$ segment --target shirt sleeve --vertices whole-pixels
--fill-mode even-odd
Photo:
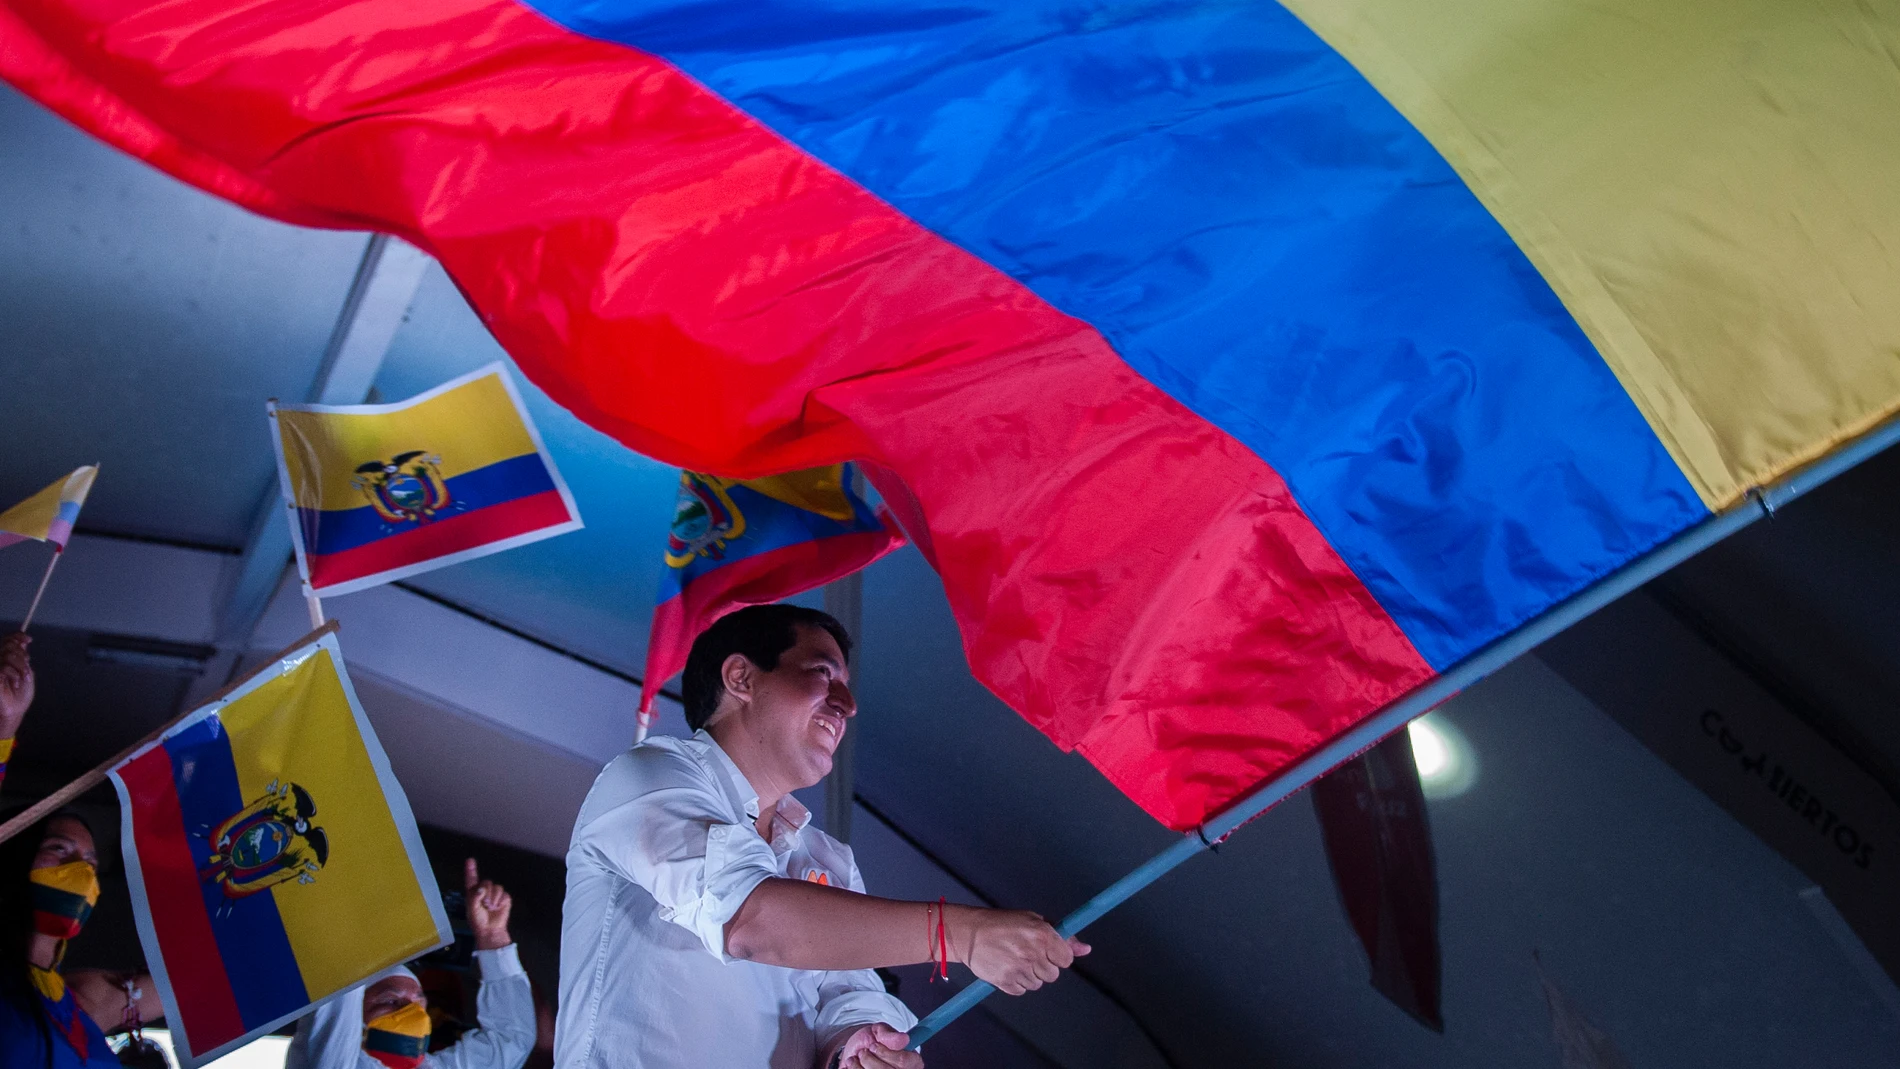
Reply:
[[[363,1050],[363,991],[358,987],[330,999],[298,1021],[296,1031],[286,1053],[285,1069],[385,1069]]]
[[[901,1001],[887,992],[875,970],[825,972],[819,984],[819,1010],[814,1026],[816,1045],[821,1051],[842,1033],[871,1023],[884,1023],[906,1033],[916,1024],[917,1018]]]
[[[616,770],[615,804],[589,820],[577,837],[582,856],[646,890],[655,900],[661,918],[688,930],[721,962],[734,960],[726,953],[724,928],[759,883],[779,875],[776,856],[742,814],[729,814],[717,790],[689,758],[644,746],[628,754]]]
[[[430,1055],[425,1062],[426,1069],[520,1069],[534,1049],[537,1036],[535,1009],[530,981],[520,964],[514,943],[497,950],[479,950],[474,953],[482,974],[477,999],[478,1027],[463,1034],[450,1048]]]

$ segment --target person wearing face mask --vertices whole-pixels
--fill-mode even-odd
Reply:
[[[67,942],[82,931],[99,896],[98,856],[91,828],[77,813],[62,810],[0,845],[0,1065],[25,1067],[118,1066],[118,1060],[106,1046],[103,1032],[155,1020],[162,1012],[150,975],[86,969],[67,976],[60,969]],[[12,752],[14,738],[33,699],[36,684],[28,655],[29,636],[15,633],[0,641],[0,777]]]
[[[477,997],[478,1028],[468,1031],[446,1050],[427,1053],[432,1027],[423,990],[413,971],[398,965],[328,1002],[301,1020],[286,1056],[287,1069],[521,1069],[536,1041],[536,1020],[530,982],[521,966],[508,927],[513,902],[503,887],[481,878],[473,858],[465,862],[465,904],[482,980]]]
[[[100,1030],[58,970],[67,941],[80,933],[98,897],[97,855],[90,827],[76,813],[60,812],[28,828],[0,846],[0,1064],[10,1067],[117,1066]],[[22,633],[0,639],[0,778],[12,753],[14,738],[34,697],[35,681],[27,652],[30,639]]]
[[[830,615],[789,604],[748,607],[721,617],[694,641],[681,685],[691,738],[651,737],[605,766],[583,804],[569,848],[556,1042],[556,1069],[922,1069],[921,1054],[904,1050],[915,1017],[881,985],[874,968],[934,961],[945,976],[953,960],[1009,994],[1019,994],[1055,980],[1088,946],[1062,937],[1035,913],[875,898],[867,894],[850,848],[809,825],[810,814],[790,793],[822,781],[857,707],[848,684],[849,635]]]
[[[12,1069],[66,1069],[119,1065],[98,1024],[82,1006],[58,969],[68,941],[82,930],[98,897],[97,856],[91,828],[77,814],[61,811],[0,845],[0,1064]]]

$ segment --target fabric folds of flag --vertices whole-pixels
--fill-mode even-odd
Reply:
[[[123,848],[141,940],[164,1003],[166,1019],[189,1065],[202,1064],[267,1032],[375,973],[448,942],[449,926],[410,809],[345,675],[334,634],[327,634],[273,663],[223,700],[196,711],[110,772],[122,804]]]
[[[401,403],[351,406],[271,405],[283,497],[295,513],[294,540],[307,594],[347,593],[578,529],[583,525],[573,499],[533,425],[504,367],[497,362]]]
[[[663,683],[683,669],[694,638],[720,617],[743,606],[776,602],[855,572],[905,543],[887,511],[873,509],[854,488],[854,464],[837,464],[752,480],[728,479],[684,471],[664,554],[666,562],[649,640],[640,711],[642,725],[651,725],[653,703]]]
[[[0,514],[0,548],[28,540],[49,542],[62,552],[71,537],[74,526],[97,474],[97,464],[81,467],[32,496]]]
[[[1064,0],[411,0],[177,0],[18,0],[0,10],[0,75],[89,131],[200,187],[290,223],[390,231],[437,257],[526,375],[587,423],[668,464],[742,479],[856,459],[943,579],[974,675],[1059,745],[1080,752],[1157,819],[1183,830],[1282,773],[1381,708],[1696,523],[1900,411],[1900,214],[1889,210],[1900,142],[1900,0],[1536,0],[1196,2],[1093,7]]]

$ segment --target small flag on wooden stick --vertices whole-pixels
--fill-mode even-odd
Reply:
[[[337,406],[270,404],[282,492],[290,513],[296,557],[308,597],[348,593],[581,528],[577,508],[504,368],[497,362],[398,404]]]
[[[442,946],[450,937],[448,921],[410,808],[350,684],[332,626],[311,634],[230,692],[180,719],[109,769],[121,800],[123,852],[139,935],[185,1067],[200,1066],[273,1030],[389,966]]]
[[[0,514],[0,548],[29,540],[53,543],[55,549],[20,627],[20,632],[25,632],[37,610],[55,565],[71,537],[74,526],[98,471],[97,464],[80,467],[67,476]]]

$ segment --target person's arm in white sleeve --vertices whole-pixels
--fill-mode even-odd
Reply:
[[[329,1000],[298,1021],[296,1031],[286,1053],[285,1069],[385,1069],[363,1050],[363,989],[359,986]]]
[[[513,900],[498,884],[480,879],[475,860],[471,858],[465,862],[465,905],[476,948],[475,955],[482,976],[477,998],[477,1028],[466,1032],[448,1049],[430,1055],[425,1064],[426,1069],[521,1069],[536,1042],[536,1018],[530,981],[519,963],[518,954],[508,930]]]
[[[689,758],[657,747],[637,747],[602,775],[615,775],[614,804],[599,814],[583,812],[570,860],[577,854],[640,886],[655,899],[659,916],[692,932],[720,961],[744,960],[790,968],[845,971],[922,962],[932,957],[923,930],[925,903],[884,899],[779,876],[777,858],[746,815],[729,813],[718,792]],[[1087,945],[1060,937],[1045,920],[1029,912],[951,906],[951,960],[968,964],[976,975],[1012,995],[1053,981]]]
[[[626,779],[619,804],[587,820],[575,843],[594,861],[653,896],[660,917],[693,933],[710,953],[728,962],[725,926],[761,882],[778,876],[776,857],[743,814],[729,814],[717,789],[688,758],[664,750],[640,747],[614,772]]]
[[[534,1049],[536,1038],[536,1017],[530,982],[519,963],[514,944],[495,950],[477,950],[475,956],[482,972],[477,1001],[478,1028],[465,1032],[458,1041],[445,1050],[431,1054],[425,1063],[425,1069],[520,1069]]]
[[[907,1033],[918,1020],[901,1001],[887,992],[881,980],[873,969],[826,973],[819,985],[819,1011],[814,1025],[815,1041],[818,1049],[827,1054],[849,1038],[850,1034],[871,1025],[886,1025],[896,1033]]]

